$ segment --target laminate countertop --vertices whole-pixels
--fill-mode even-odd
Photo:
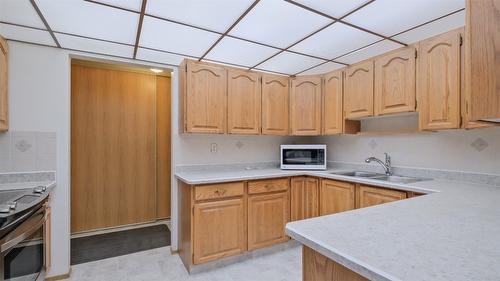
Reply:
[[[306,175],[360,183],[403,190],[426,193],[426,195],[380,205],[288,223],[286,227],[287,234],[304,245],[339,263],[371,280],[468,280],[500,280],[500,187],[496,186],[448,180],[433,180],[404,184],[386,183],[378,180],[362,179],[332,174],[340,170],[316,171],[284,171],[272,168],[240,171],[215,171],[182,172],[175,174],[179,179],[193,185],[198,184]]]

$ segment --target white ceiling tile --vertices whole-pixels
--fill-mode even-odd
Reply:
[[[336,23],[314,35],[291,48],[291,50],[316,56],[331,59],[344,54],[355,49],[362,47],[381,39],[380,37],[359,30],[341,23]]]
[[[344,65],[335,63],[333,62],[330,62],[326,63],[306,71],[302,73],[299,74],[301,75],[313,75],[324,74],[344,67]]]
[[[146,7],[146,13],[160,17],[169,19],[221,32],[225,32],[244,12],[254,2],[250,0],[181,0],[149,0]]]
[[[142,4],[142,0],[98,0],[95,2],[98,2],[106,4],[123,8],[140,12]]]
[[[147,16],[145,15],[140,40],[140,46],[163,50],[183,54],[199,57],[203,55],[208,49],[220,36],[219,34],[205,31],[168,22]]]
[[[155,62],[159,63],[175,65],[179,65],[182,61],[184,58],[183,56],[152,50],[142,48],[138,48],[137,54],[136,58],[138,59]]]
[[[52,46],[55,46],[55,43],[51,36],[49,32],[36,29],[28,28],[5,24],[0,24],[0,34],[6,38],[9,39],[22,41],[41,44]]]
[[[259,69],[289,74],[294,74],[308,68],[318,64],[322,62],[322,60],[301,55],[289,52],[283,52],[258,66]]]
[[[45,0],[38,0],[37,2],[39,7],[52,29],[56,31],[75,34],[90,37],[114,41],[123,43],[134,44],[135,40],[139,16],[138,14],[104,6],[80,0],[67,0],[63,1]]]
[[[218,43],[206,57],[208,59],[224,62],[228,62],[244,66],[251,67],[278,52],[278,49],[271,48],[237,39],[226,37]]]
[[[56,36],[61,46],[61,47],[71,49],[77,50],[97,53],[102,54],[112,55],[131,58],[133,55],[133,47],[125,45],[84,38],[69,35],[61,34],[56,33]]]
[[[280,47],[287,47],[292,44],[311,33],[328,24],[331,20],[284,1],[268,0],[262,0],[252,11],[251,10],[229,34],[232,35],[270,45]]]
[[[387,36],[391,36],[397,33],[410,28],[460,9],[465,7],[464,0],[416,0],[412,1],[394,0],[378,0],[344,19],[346,21]]]
[[[465,26],[465,11],[462,11],[446,17],[437,21],[430,23],[420,27],[401,34],[393,38],[405,43],[412,43],[441,34],[442,33],[461,27]]]
[[[329,1],[321,0],[296,0],[296,2],[300,3],[306,6],[324,13],[334,17],[339,18],[343,16],[367,2],[367,0],[348,0],[350,1],[342,0],[327,0]]]
[[[352,64],[384,53],[401,47],[401,45],[388,40],[384,40],[367,47],[340,58],[336,61],[342,62],[348,64]]]
[[[24,25],[32,27],[43,28],[45,29],[45,26],[33,7],[29,1],[9,0],[0,0],[0,21]]]

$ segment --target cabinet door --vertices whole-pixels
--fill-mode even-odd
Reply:
[[[468,0],[466,6],[466,36],[465,40],[466,60],[466,96],[467,102],[466,109],[471,121],[483,119],[500,119],[500,28],[500,0],[488,0],[476,1]]]
[[[246,215],[243,198],[225,200],[213,202],[201,203],[194,204],[193,223],[193,263],[198,264],[225,257],[240,254],[246,250]]]
[[[293,135],[321,135],[321,77],[301,77],[293,79],[291,83],[290,108],[291,129]]]
[[[356,208],[362,208],[391,202],[401,200],[406,198],[406,192],[388,189],[360,185],[359,187]]]
[[[261,91],[260,74],[251,72],[231,69],[228,72],[228,133],[237,134],[260,134],[261,110]]]
[[[319,214],[319,184],[318,179],[314,178],[306,177],[296,177],[291,180],[291,208],[290,220],[292,221],[305,219],[318,216]]]
[[[287,135],[289,131],[289,81],[287,77],[266,74],[262,76],[262,134],[269,135]]]
[[[285,226],[289,219],[289,207],[288,192],[282,192],[278,193],[265,194],[255,195],[248,196],[248,249],[251,250],[268,246],[278,243],[286,241],[287,237],[285,234]]]
[[[419,52],[418,93],[419,124],[421,130],[455,129],[460,127],[460,34],[456,31],[452,31],[420,42]]]
[[[0,36],[0,131],[4,131],[8,130],[8,69],[7,71],[8,65],[8,48],[7,43],[4,38]]]
[[[320,215],[332,214],[355,209],[355,184],[345,182],[330,180],[322,180],[320,190]]]
[[[185,96],[185,113],[186,131],[190,133],[224,133],[226,128],[226,123],[227,79],[226,68],[189,61],[187,65]]]
[[[415,111],[416,99],[416,78],[415,55],[415,48],[410,47],[394,52],[376,59],[375,64],[375,115],[380,115]]]
[[[373,61],[369,61],[361,63],[349,67],[346,72],[344,95],[344,102],[345,118],[352,119],[373,116],[374,82]]]
[[[342,133],[343,127],[343,71],[336,71],[329,73],[324,76],[323,99],[323,134],[328,135],[337,134]]]

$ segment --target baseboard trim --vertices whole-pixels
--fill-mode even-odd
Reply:
[[[63,280],[69,278],[71,274],[71,267],[68,272],[68,273],[60,275],[59,275],[48,277],[45,278],[45,281],[52,281]]]

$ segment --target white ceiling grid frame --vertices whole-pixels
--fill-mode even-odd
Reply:
[[[87,51],[88,52],[106,54],[116,56],[131,58],[133,54],[133,46],[122,44],[111,43],[98,40],[90,39],[69,35],[55,33],[57,38],[62,47],[75,50]]]
[[[0,0],[0,21],[5,22],[28,26],[37,28],[41,28],[46,29],[44,24],[33,7],[30,2],[26,0],[22,1],[16,0]]]
[[[323,62],[319,59],[313,58],[285,51],[261,64],[257,67],[260,69],[268,70],[276,72],[285,73],[291,75],[302,70],[320,63]]]
[[[327,62],[325,63],[312,68],[305,71],[300,72],[301,75],[315,75],[324,74],[341,68],[345,67],[344,65],[332,62]]]
[[[139,47],[137,51],[137,55],[136,58],[141,60],[148,61],[157,62],[167,64],[175,65],[179,65],[185,57],[180,55],[172,54],[165,52],[147,49]]]
[[[348,64],[353,64],[373,57],[390,51],[401,47],[400,45],[388,40],[384,40],[379,42],[342,57],[338,58],[337,61],[342,62]]]
[[[48,31],[40,30],[41,29],[28,28],[20,26],[5,24],[0,23],[0,34],[6,38],[11,40],[15,40],[25,42],[32,42],[38,44],[46,45],[56,47],[56,45],[53,39]]]

